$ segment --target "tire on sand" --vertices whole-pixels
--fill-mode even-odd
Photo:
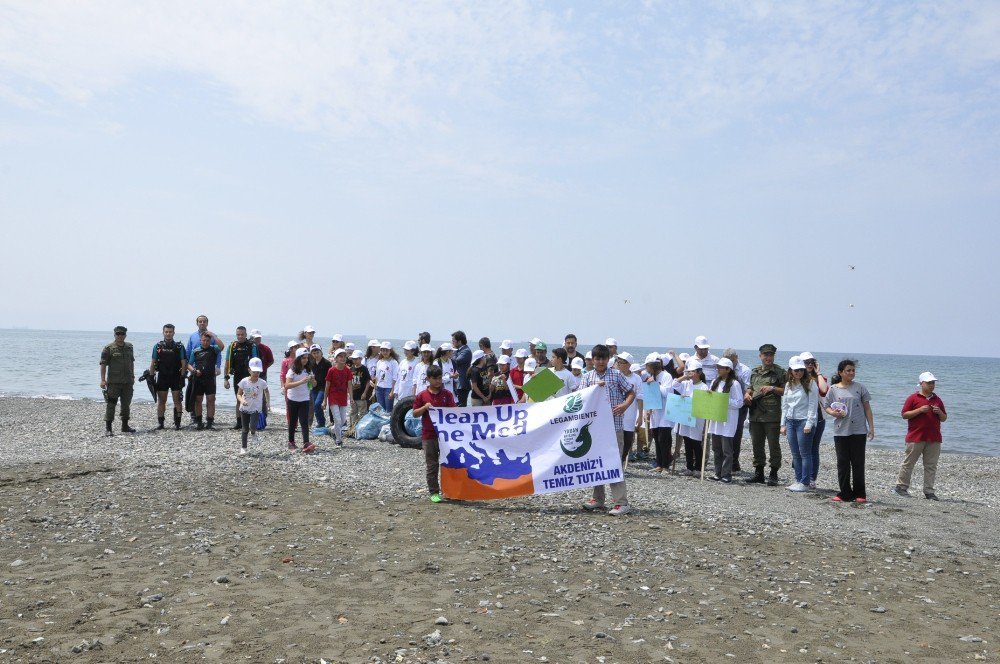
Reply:
[[[412,411],[414,397],[405,397],[396,400],[390,418],[390,427],[394,442],[402,447],[409,448],[422,448],[421,438],[418,436],[411,436],[406,430],[404,423],[406,415]]]

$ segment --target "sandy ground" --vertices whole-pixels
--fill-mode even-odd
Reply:
[[[76,455],[64,447],[46,461],[4,463],[0,475],[0,662],[248,661],[253,662],[655,662],[785,661],[934,662],[997,660],[1000,619],[1000,561],[970,542],[951,548],[919,545],[907,531],[906,512],[883,514],[884,541],[858,536],[849,525],[827,533],[765,526],[752,517],[719,519],[711,501],[695,509],[649,504],[624,519],[578,512],[575,493],[556,502],[527,499],[481,504],[459,503],[430,504],[425,493],[398,495],[397,474],[421,475],[420,455],[375,441],[350,442],[340,464],[382,453],[395,461],[365,484],[299,474],[284,462],[279,431],[262,433],[264,454],[232,460],[232,433],[170,432],[159,436],[195,437],[210,450],[226,444],[226,462],[200,463],[198,455],[104,453],[95,426],[89,453]],[[963,521],[970,532],[997,525],[993,509],[918,500],[913,509],[938,508],[941,520]],[[5,402],[0,448],[38,444],[29,427],[9,426],[32,414],[32,408]],[[758,501],[772,500],[781,489],[747,488]],[[662,480],[636,475],[634,484]],[[823,504],[822,509],[866,509]]]

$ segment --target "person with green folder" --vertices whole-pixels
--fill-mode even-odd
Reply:
[[[703,455],[703,439],[705,420],[696,417],[694,425],[677,424],[677,428],[684,441],[686,468],[678,473],[683,476],[693,476],[698,475],[702,467]],[[709,390],[709,386],[705,382],[705,378],[701,362],[691,357],[685,364],[684,378],[676,382],[673,388],[675,392],[686,398],[690,398],[696,390]]]
[[[709,479],[731,484],[734,458],[734,436],[737,428],[739,417],[744,401],[743,391],[735,373],[732,361],[724,356],[717,363],[718,376],[711,385],[711,392],[728,394],[728,416],[725,422],[713,421],[709,423],[709,433],[711,437],[715,472]]]

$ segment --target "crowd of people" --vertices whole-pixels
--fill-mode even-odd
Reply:
[[[434,502],[440,502],[437,436],[428,413],[430,408],[530,402],[522,387],[538,372],[551,370],[563,383],[552,399],[589,386],[601,386],[610,404],[622,464],[649,461],[653,472],[675,471],[683,449],[681,476],[701,475],[711,452],[710,480],[728,484],[741,469],[741,444],[745,427],[750,431],[752,472],[746,482],[777,487],[782,460],[781,435],[787,438],[795,479],[786,487],[797,494],[815,490],[820,462],[820,444],[829,418],[832,422],[839,486],[833,502],[867,502],[865,455],[867,442],[876,437],[870,393],[856,378],[857,362],[844,358],[828,380],[816,358],[807,351],[792,357],[786,370],[775,363],[776,346],[768,343],[759,347],[759,365],[751,370],[731,347],[716,357],[706,337],[697,337],[690,352],[649,353],[641,364],[612,337],[581,355],[575,334],[566,334],[561,347],[551,348],[538,337],[517,350],[511,340],[502,340],[496,354],[488,337],[479,338],[477,350],[470,349],[465,332],[455,331],[448,342],[433,347],[427,331],[402,345],[403,358],[388,341],[369,340],[363,351],[336,333],[325,350],[316,340],[316,329],[307,325],[286,346],[279,373],[280,391],[285,404],[289,451],[299,450],[295,433],[301,432],[303,454],[317,450],[309,435],[314,422],[331,434],[339,447],[374,402],[389,413],[399,399],[413,397],[413,414],[422,418],[428,489]],[[225,389],[234,389],[237,402],[232,429],[241,431],[240,455],[247,454],[248,441],[265,422],[271,403],[266,374],[276,359],[258,331],[239,326],[228,346],[208,328],[208,318],[200,315],[186,345],[175,340],[175,325],[163,325],[163,339],[153,347],[149,367],[140,379],[151,381],[157,401],[158,429],[165,429],[168,394],[173,398],[173,427],[180,430],[185,410],[197,430],[214,428],[217,377],[222,374]],[[928,371],[919,376],[919,390],[907,398],[900,415],[908,421],[906,449],[895,491],[907,496],[915,463],[924,460],[924,497],[937,501],[934,484],[941,443],[941,423],[948,418],[944,404],[935,392],[936,378]],[[121,402],[121,432],[130,433],[130,407],[135,379],[134,351],[124,326],[117,327],[100,360],[101,387],[106,396],[106,433],[111,436],[117,402]],[[674,422],[663,405],[671,393],[689,397],[700,389],[728,395],[727,421]],[[630,512],[625,480],[611,485],[611,515]],[[588,511],[605,508],[605,487],[597,487],[583,507]],[[648,388],[660,392],[661,399],[647,407],[642,398]]]

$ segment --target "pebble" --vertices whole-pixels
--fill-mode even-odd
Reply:
[[[230,583],[230,581],[228,577],[223,575],[222,576],[218,576],[215,580],[216,585],[217,584],[226,584]]]
[[[886,613],[887,609],[883,607],[879,606],[871,609],[870,610],[871,612],[876,613]]]
[[[437,625],[442,625],[442,626],[450,624],[449,620],[445,617],[443,616],[439,616],[435,621],[436,626]]]
[[[965,636],[959,637],[959,640],[963,642],[974,643],[980,643],[984,640],[980,637],[972,635]]]

